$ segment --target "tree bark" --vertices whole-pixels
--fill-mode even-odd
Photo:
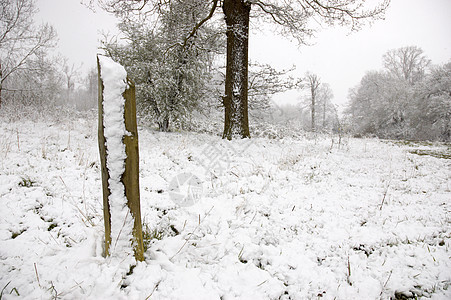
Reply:
[[[227,54],[226,71],[225,94],[223,98],[223,102],[225,109],[225,118],[223,138],[230,140],[233,138],[250,138],[248,116],[248,53],[249,31],[249,21],[251,5],[248,1],[240,0],[224,0],[223,7],[227,28],[226,37],[227,35]]]

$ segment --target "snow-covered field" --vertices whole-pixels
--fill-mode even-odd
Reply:
[[[192,133],[161,133],[139,127],[141,210],[149,244],[145,260],[132,269],[124,263],[102,257],[103,221],[96,118],[42,119],[12,121],[3,115],[0,120],[0,299],[351,299],[405,299],[419,297],[451,300],[451,160],[409,153],[412,147],[370,139],[346,139],[342,145],[332,144],[332,136],[276,139],[256,138],[244,141],[225,141],[216,136]],[[450,152],[446,146],[433,145],[434,151]]]

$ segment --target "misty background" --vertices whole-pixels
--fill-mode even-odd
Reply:
[[[451,2],[446,0],[397,0],[391,2],[385,14],[384,20],[377,20],[356,32],[340,27],[328,27],[318,22],[316,35],[308,40],[308,45],[298,45],[294,39],[276,34],[272,25],[257,22],[251,19],[249,52],[251,80],[261,83],[250,89],[255,97],[250,100],[251,127],[265,127],[261,122],[277,123],[306,130],[313,130],[321,124],[325,131],[344,129],[355,133],[397,138],[429,138],[427,133],[419,135],[406,132],[408,126],[426,126],[417,121],[428,117],[435,127],[440,122],[443,133],[430,134],[432,139],[448,139],[449,99],[437,101],[438,107],[428,108],[435,112],[433,117],[415,116],[415,125],[412,120],[405,121],[407,113],[398,111],[385,104],[386,95],[373,101],[385,109],[356,110],[352,103],[358,101],[356,91],[367,74],[373,72],[386,72],[384,57],[389,51],[411,47],[416,48],[429,63],[422,67],[425,74],[437,66],[443,66],[450,62],[451,44],[448,33],[451,26]],[[36,13],[33,17],[36,25],[45,23],[53,28],[55,37],[52,41],[52,47],[45,47],[45,55],[41,53],[41,63],[48,65],[52,61],[53,73],[47,76],[48,91],[44,93],[44,83],[34,82],[41,87],[40,100],[30,99],[32,86],[12,87],[13,76],[4,82],[3,103],[10,97],[16,103],[35,103],[48,102],[55,97],[54,103],[66,104],[79,110],[87,110],[96,108],[96,56],[114,37],[118,43],[124,43],[124,33],[118,29],[119,19],[96,6],[87,7],[89,3],[77,0],[39,0],[35,2]],[[218,121],[215,126],[219,129],[223,117],[218,98],[222,92],[221,78],[225,61],[222,53],[214,61],[216,65],[211,75],[215,79],[208,84],[211,88],[207,107],[197,108],[191,103],[190,114],[172,116],[177,119],[174,125],[185,129],[198,127],[189,124],[196,116],[214,113]],[[322,88],[322,99],[314,105],[307,78],[310,73],[317,76]],[[384,120],[380,117],[368,118],[364,126],[356,120],[369,114],[389,115],[393,119],[393,114],[401,114],[400,121]],[[399,128],[399,122],[407,123],[400,130],[405,133],[382,133],[380,127],[394,126]],[[405,102],[394,105],[400,107],[416,101]],[[149,122],[156,117],[147,112]],[[416,94],[423,93],[419,92],[416,84]],[[18,78],[27,78],[18,74]],[[30,80],[25,80],[30,85]]]

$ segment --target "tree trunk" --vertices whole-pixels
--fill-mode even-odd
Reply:
[[[165,117],[163,120],[158,122],[159,127],[159,131],[162,132],[169,132],[169,117]]]
[[[316,102],[315,95],[316,97],[315,93],[316,93],[312,88],[312,92],[311,113],[311,129],[314,133],[316,131],[315,122],[315,116],[316,112],[315,109],[316,105],[315,100]]]
[[[224,0],[223,7],[227,28],[227,56],[226,71],[225,94],[223,101],[225,109],[225,118],[223,138],[231,139],[234,138],[250,138],[248,116],[248,52],[249,30],[249,21],[251,5],[248,1],[240,0]]]
[[[315,74],[308,74],[306,77],[308,81],[310,89],[311,95],[311,129],[314,133],[316,130],[316,101],[318,89],[321,83],[319,77]]]

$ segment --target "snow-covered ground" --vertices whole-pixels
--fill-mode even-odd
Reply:
[[[103,220],[96,118],[14,120],[3,115],[0,121],[0,299],[52,299],[391,299],[429,297],[436,299],[451,299],[451,160],[410,153],[413,147],[370,139],[346,139],[342,145],[332,144],[332,137],[268,139],[255,137],[250,140],[229,142],[212,135],[191,133],[161,133],[139,127],[141,211],[149,243],[145,261],[131,269],[128,265],[102,256]],[[445,146],[435,145],[434,151],[450,151]]]

